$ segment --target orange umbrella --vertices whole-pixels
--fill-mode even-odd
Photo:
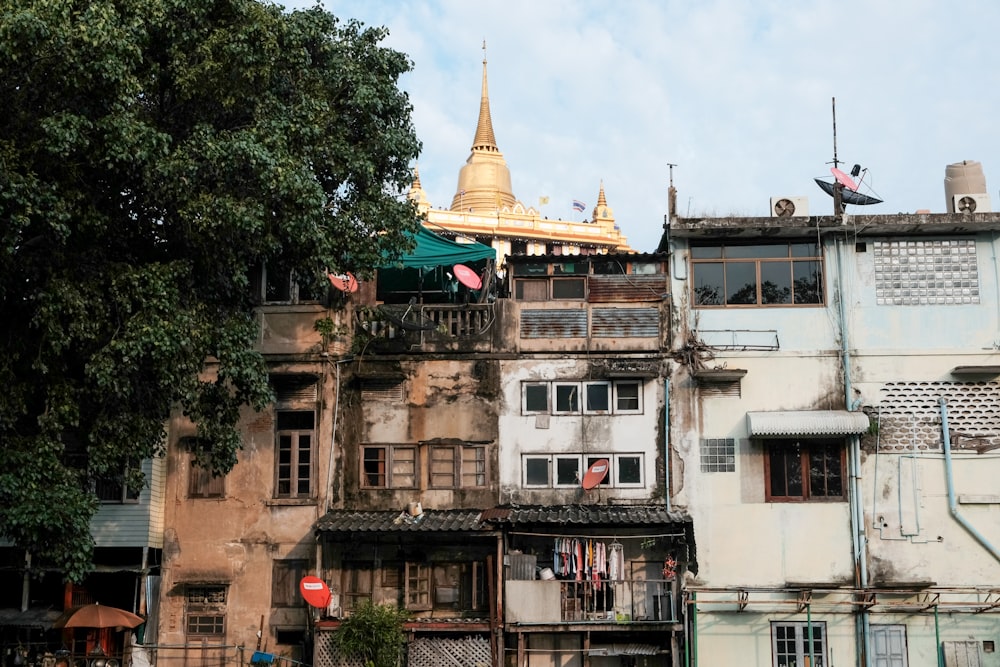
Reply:
[[[58,628],[107,628],[114,627],[133,628],[143,623],[143,618],[123,609],[94,603],[67,610],[54,622],[53,627]]]

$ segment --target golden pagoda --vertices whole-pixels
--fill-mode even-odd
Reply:
[[[607,203],[602,181],[597,202],[589,220],[575,221],[549,219],[517,199],[513,193],[510,171],[496,142],[490,111],[487,78],[487,62],[484,55],[480,109],[470,156],[460,170],[457,187],[449,209],[436,209],[432,207],[420,183],[419,172],[415,169],[413,182],[408,195],[425,215],[425,226],[435,233],[460,240],[472,240],[494,247],[501,259],[510,254],[540,255],[545,254],[576,255],[604,254],[610,252],[634,252],[615,223],[613,212]]]

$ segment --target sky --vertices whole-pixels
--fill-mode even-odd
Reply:
[[[514,196],[551,219],[582,220],[572,200],[584,201],[588,218],[602,184],[618,225],[634,250],[654,251],[662,233],[672,164],[678,216],[769,216],[771,197],[807,197],[810,214],[832,215],[832,201],[812,179],[829,178],[834,154],[834,106],[837,156],[846,172],[856,163],[865,169],[859,190],[884,200],[882,204],[849,208],[848,213],[945,212],[945,166],[967,160],[981,162],[993,208],[1000,211],[1000,52],[994,47],[1000,22],[1000,3],[990,0],[857,0],[795,2],[787,0],[632,0],[617,2],[581,0],[322,0],[321,6],[338,17],[389,28],[383,45],[409,55],[414,69],[399,81],[413,104],[413,122],[423,147],[417,166],[429,200],[433,207],[450,207],[460,169],[469,156],[478,116],[485,40],[491,113],[497,144],[511,172]],[[288,9],[312,7],[316,0],[278,0]]]

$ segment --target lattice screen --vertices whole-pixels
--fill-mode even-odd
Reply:
[[[439,667],[444,664],[453,667],[488,667],[492,664],[490,643],[487,637],[471,636],[460,639],[442,638],[418,638],[407,645],[407,667]]]
[[[315,641],[315,663],[314,667],[366,667],[364,661],[359,659],[350,659],[343,655],[335,645],[333,641],[333,632],[329,631],[321,631],[316,634]]]
[[[879,446],[882,451],[933,450],[942,448],[940,397],[946,400],[952,448],[976,448],[1000,443],[1000,382],[942,382],[889,382],[882,389],[882,398],[879,408],[871,412],[872,421],[878,420],[878,432]]]

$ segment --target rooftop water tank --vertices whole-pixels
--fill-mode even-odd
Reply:
[[[984,173],[980,162],[973,160],[965,160],[961,162],[947,165],[944,182],[946,199],[946,209],[948,213],[963,212],[986,212],[990,209]],[[970,211],[968,202],[977,207]]]

